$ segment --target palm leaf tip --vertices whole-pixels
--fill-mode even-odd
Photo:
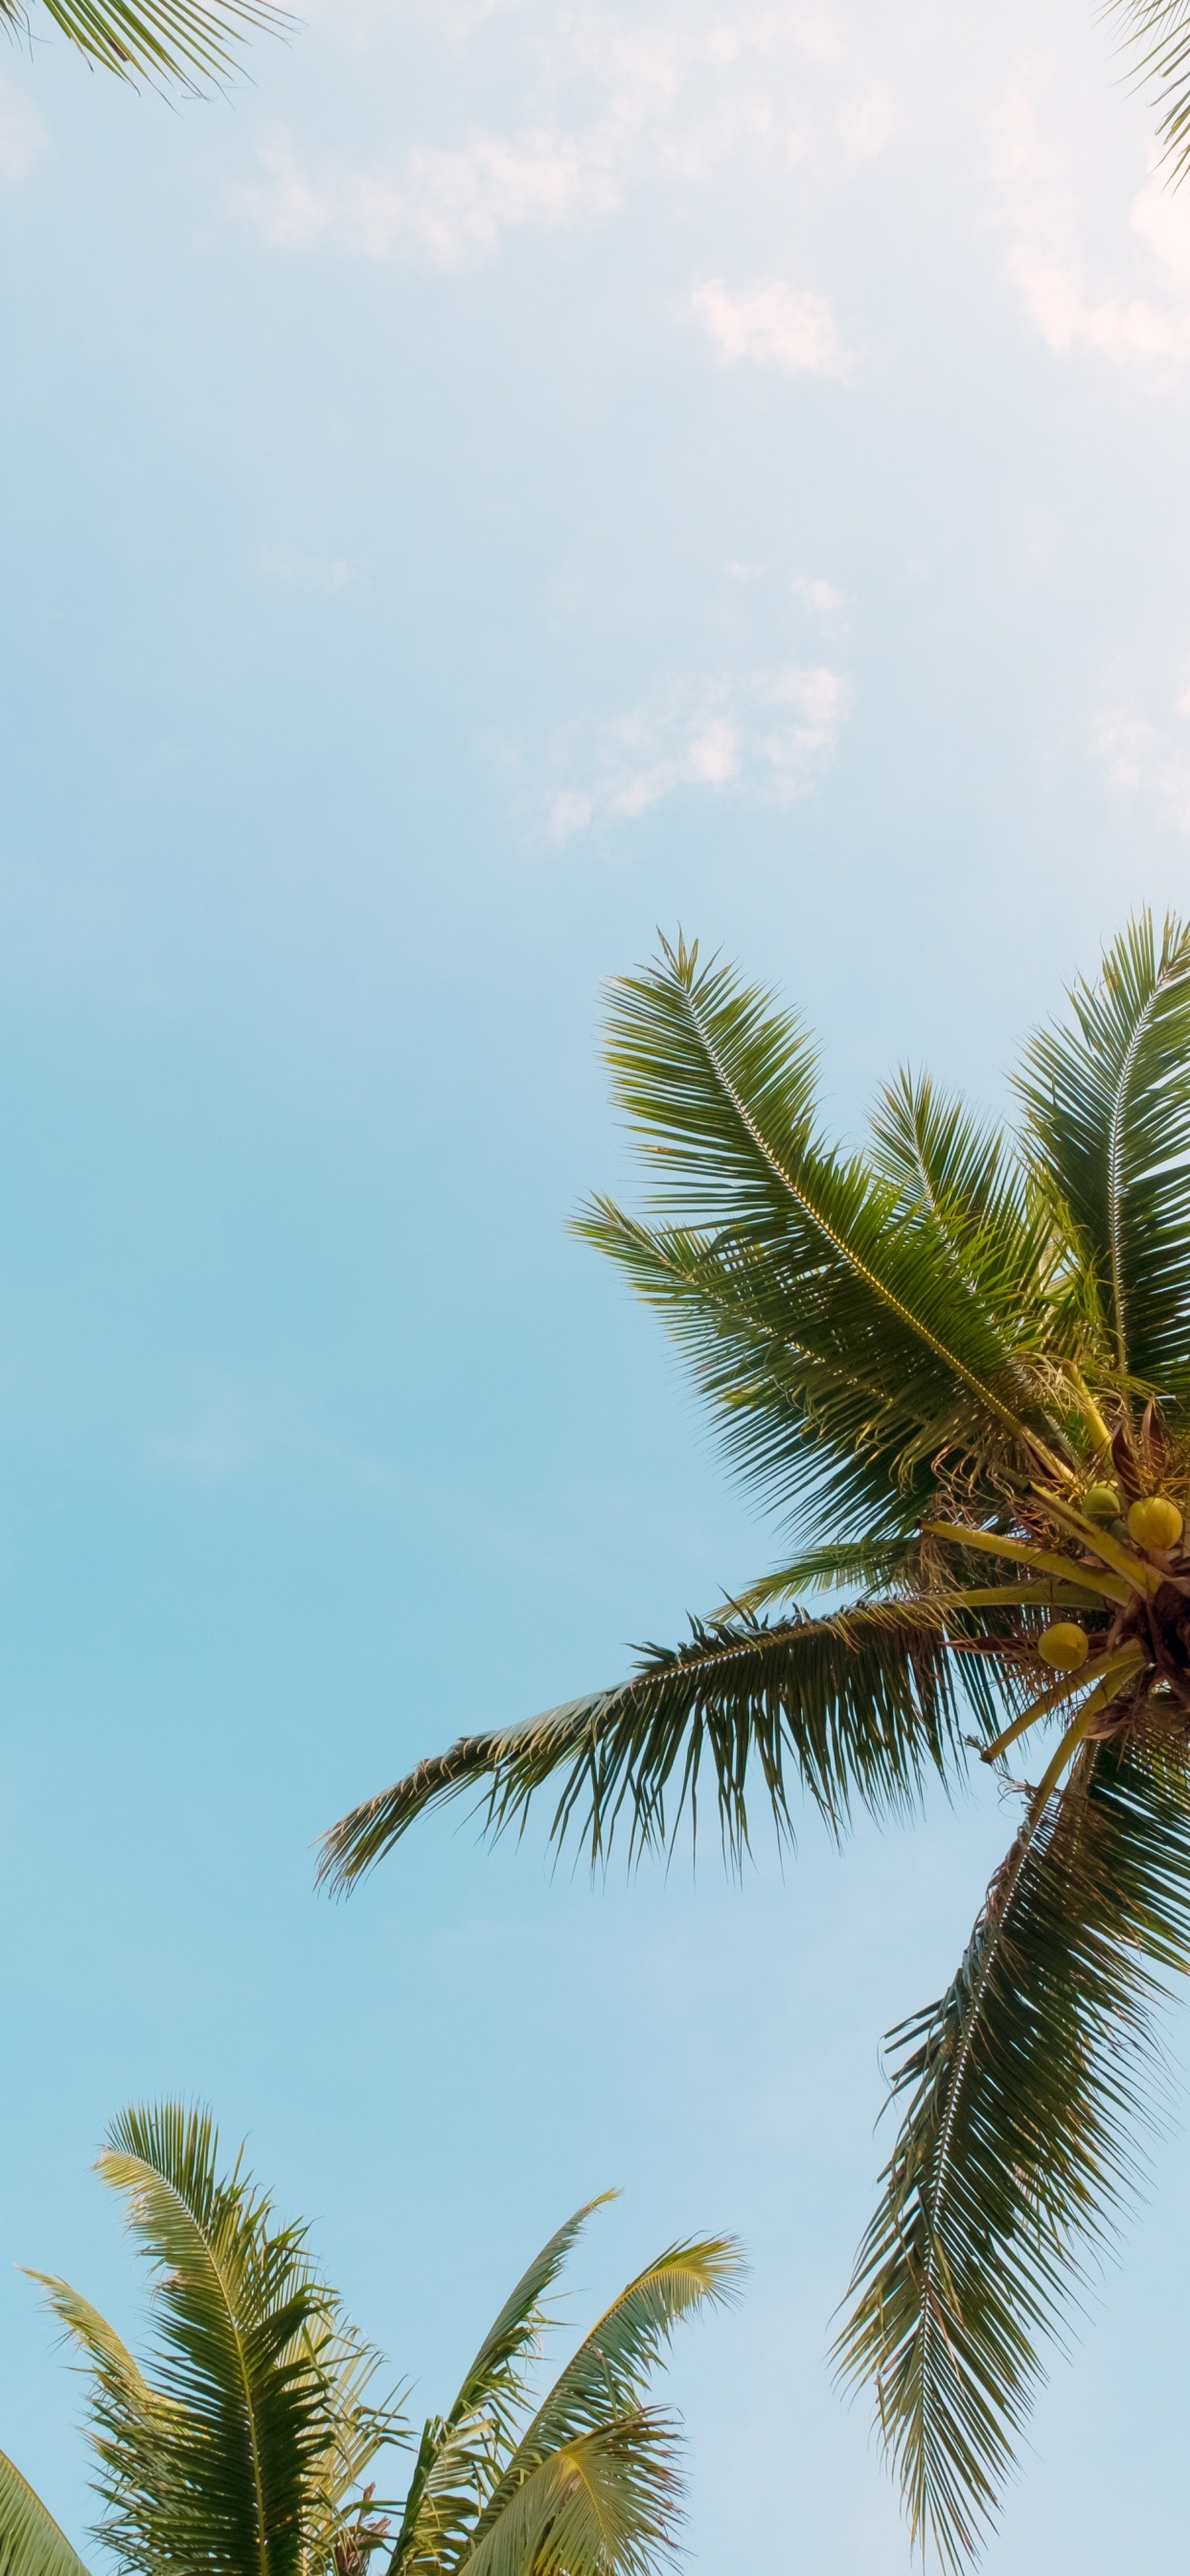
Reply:
[[[428,1808],[446,1803],[494,1775],[506,1737],[489,1733],[461,1739],[443,1755],[427,1758],[392,1787],[353,1809],[323,1836],[315,1882],[328,1885],[331,1893],[345,1893],[358,1882]]]
[[[266,0],[172,0],[44,0],[50,15],[75,47],[91,61],[126,79],[174,83],[189,95],[197,95],[209,84],[219,85],[237,68],[237,48],[252,31],[286,35],[299,23],[290,13]],[[0,13],[23,30],[27,19],[22,0],[8,0]]]

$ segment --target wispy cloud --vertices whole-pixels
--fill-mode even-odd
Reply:
[[[0,79],[0,182],[11,188],[21,184],[49,144],[48,131],[41,116],[28,98],[12,84]]]
[[[1174,701],[1164,721],[1159,723],[1121,704],[1101,711],[1093,726],[1092,741],[1110,787],[1123,798],[1141,800],[1166,824],[1190,833],[1190,688],[1185,688]]]
[[[1127,238],[1120,241],[1108,275],[1093,279],[1083,252],[1078,205],[1061,158],[1044,139],[1038,114],[1036,80],[1020,85],[996,120],[993,172],[1009,235],[1008,268],[1029,321],[1054,353],[1088,352],[1119,366],[1145,371],[1156,380],[1190,363],[1190,200],[1155,165],[1130,206]]]
[[[642,20],[587,0],[587,5],[548,14],[533,57],[527,115],[507,132],[476,126],[460,138],[418,140],[379,166],[361,159],[312,162],[290,135],[278,132],[264,142],[257,178],[232,190],[232,207],[269,244],[298,250],[320,245],[372,258],[407,257],[450,269],[484,257],[512,230],[595,220],[617,210],[634,184],[661,177],[689,186],[704,183],[733,155],[763,153],[783,165],[803,157],[810,125],[838,166],[848,169],[882,150],[895,124],[895,104],[860,80],[845,54],[813,23],[760,7],[724,17],[702,0]],[[481,11],[468,28],[451,28],[456,46],[483,27]],[[814,87],[826,81],[830,102],[816,108]]]
[[[696,291],[691,300],[693,313],[708,334],[722,363],[750,359],[773,364],[788,372],[842,377],[849,369],[830,305],[823,295],[776,280],[761,281],[732,294],[721,279],[713,279]]]
[[[782,667],[753,673],[741,680],[683,678],[613,721],[597,746],[584,777],[566,776],[549,794],[544,815],[545,836],[560,846],[596,827],[634,823],[680,790],[736,791],[767,802],[788,803],[809,790],[831,762],[851,707],[851,688],[845,673],[827,667]]]
[[[363,567],[358,561],[344,557],[301,555],[288,548],[262,545],[257,552],[257,567],[267,580],[313,593],[333,596],[363,579]]]

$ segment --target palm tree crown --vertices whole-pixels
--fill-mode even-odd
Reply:
[[[373,2558],[399,2576],[648,2576],[671,2560],[681,2491],[673,2419],[646,2402],[649,2382],[679,2319],[733,2296],[741,2264],[730,2238],[672,2245],[619,2295],[536,2405],[526,2371],[551,2320],[544,2302],[594,2202],[577,2212],[537,2255],[484,2339],[450,2411],[425,2422],[405,2500],[386,2509],[367,2474],[386,2447],[413,2447],[407,2417],[392,2397],[377,2407],[368,2395],[380,2357],[360,2339],[311,2261],[303,2228],[280,2226],[239,2159],[220,2180],[217,2137],[208,2118],[169,2105],[126,2113],[110,2132],[98,2169],[123,2194],[130,2227],[153,2267],[157,2349],[144,2371],[103,2317],[64,2281],[34,2273],[89,2368],[95,2483],[105,2511],[96,2532],[126,2576],[204,2569],[211,2576],[366,2576]],[[0,2452],[0,2576],[88,2576],[83,2562],[18,2470]]]
[[[894,2034],[901,2124],[857,2266],[838,2357],[845,2376],[870,2380],[915,2535],[958,2568],[991,2518],[1040,2367],[1038,2346],[1126,2191],[1152,2054],[1151,2005],[1166,1972],[1190,1962],[1190,1561],[1181,1539],[1190,1454],[1190,931],[1137,921],[1024,1056],[1012,1143],[909,1074],[882,1095],[864,1153],[837,1152],[818,1129],[811,1044],[773,1002],[682,944],[613,990],[608,1060],[653,1183],[648,1221],[597,1199],[579,1220],[678,1336],[737,1465],[786,1516],[796,1553],[672,1649],[647,1648],[630,1680],[502,1732],[471,1735],[344,1819],[326,1839],[323,1874],[352,1885],[428,1806],[479,1785],[492,1829],[519,1823],[536,1788],[554,1783],[553,1836],[581,1830],[594,1861],[622,1824],[634,1848],[667,1844],[709,1778],[729,1857],[743,1854],[757,1788],[786,1836],[795,1783],[839,1832],[856,1804],[880,1814],[913,1808],[931,1775],[951,1781],[972,1755],[998,1767],[1021,1818],[951,1987]],[[1033,1785],[1008,1780],[1030,1732],[1055,1727]]]

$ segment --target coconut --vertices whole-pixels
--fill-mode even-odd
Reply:
[[[1082,1627],[1074,1622],[1055,1622],[1045,1629],[1038,1640],[1037,1652],[1051,1667],[1060,1672],[1074,1671],[1087,1659],[1090,1650],[1088,1637]]]
[[[1183,1516],[1177,1507],[1164,1496],[1155,1495],[1141,1498],[1132,1505],[1127,1516],[1127,1525],[1130,1536],[1139,1547],[1150,1552],[1163,1552],[1173,1547],[1182,1534]]]
[[[1108,1523],[1121,1516],[1121,1501],[1117,1488],[1110,1483],[1101,1482],[1090,1485],[1082,1499],[1082,1510],[1085,1517],[1094,1521]]]

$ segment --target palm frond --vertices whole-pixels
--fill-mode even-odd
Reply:
[[[1106,1347],[1101,1357],[1122,1388],[1137,1379],[1182,1404],[1190,1390],[1190,931],[1170,918],[1158,944],[1150,914],[1135,920],[1105,955],[1099,982],[1075,984],[1070,995],[1073,1022],[1039,1031],[1027,1051],[1017,1086],[1024,1106],[1026,1139],[1040,1171],[1057,1182],[1069,1213],[1081,1260],[1104,1318]]]
[[[1057,2332],[1071,2285],[1085,2276],[1086,2254],[1109,2235],[1133,2181],[1138,2123],[1143,2123],[1156,2060],[1151,2013],[1163,1972],[1190,1966],[1190,1798],[1183,1755],[1157,1718],[1147,1728],[1084,1746],[1060,1795],[1038,1798],[990,1890],[956,1980],[942,1999],[891,2035],[903,2052],[893,2091],[908,2104],[885,2176],[885,2195],[862,2244],[852,2287],[857,2303],[836,2349],[846,2378],[876,2382],[881,2425],[918,2540],[932,2538],[948,2568],[960,2569],[991,2520],[1042,2366],[1037,2345]]]
[[[1123,21],[1125,40],[1135,48],[1137,76],[1156,83],[1158,102],[1165,110],[1158,132],[1176,180],[1183,177],[1190,152],[1190,7],[1185,0],[1108,0],[1108,4]]]
[[[989,1273],[979,1300],[951,1264],[937,1260],[936,1217],[923,1203],[915,1221],[898,1186],[859,1158],[843,1161],[825,1146],[814,1127],[813,1054],[803,1033],[765,994],[741,986],[728,968],[698,969],[697,951],[667,949],[654,970],[614,985],[607,1052],[618,1096],[641,1140],[653,1184],[652,1199],[670,1227],[749,1251],[769,1280],[770,1297],[780,1283],[791,1337],[815,1347],[827,1340],[849,1368],[860,1352],[879,1357],[887,1378],[925,1421],[961,1404],[971,1441],[1007,1450],[1015,1460],[1047,1448],[1052,1431],[1021,1371],[1031,1321],[1014,1297],[993,1312]]]
[[[43,0],[48,12],[74,46],[89,60],[125,78],[178,83],[185,93],[196,94],[207,84],[221,82],[235,71],[237,59],[233,49],[251,29],[284,34],[296,23],[288,12],[265,0],[165,0]],[[28,30],[28,16],[23,0],[0,0],[0,19],[23,36]]]
[[[609,1848],[615,1825],[626,1815],[633,1849],[667,1844],[687,1809],[695,1828],[701,1771],[709,1767],[725,1849],[737,1860],[749,1842],[748,1781],[754,1769],[780,1835],[792,1834],[788,1772],[834,1829],[841,1830],[855,1802],[877,1813],[911,1809],[930,1773],[945,1775],[960,1742],[960,1700],[979,1688],[973,1672],[956,1673],[942,1621],[906,1602],[867,1603],[817,1619],[797,1613],[771,1625],[752,1617],[694,1623],[691,1641],[675,1650],[653,1647],[628,1683],[555,1708],[522,1726],[468,1738],[347,1816],[325,1838],[319,1874],[337,1888],[350,1887],[392,1847],[421,1813],[470,1789],[485,1791],[489,1830],[521,1822],[533,1793],[561,1774],[550,1834],[558,1841],[577,1823],[594,1862]]]
[[[489,2538],[527,2482],[559,2452],[639,2413],[647,2386],[677,2323],[703,2306],[728,2304],[737,2294],[742,2264],[736,2241],[726,2237],[687,2241],[671,2247],[625,2288],[572,2356],[525,2431],[476,2526],[469,2558],[469,2571],[485,2563]]]
[[[400,2571],[453,2565],[514,2445],[516,2426],[529,2401],[524,2362],[538,2350],[549,2317],[543,2303],[590,2213],[615,2194],[606,2193],[584,2205],[554,2233],[527,2268],[488,2331],[446,2416],[431,2417],[424,2427],[390,2562],[390,2576]]]
[[[36,2493],[9,2458],[0,2451],[0,2576],[87,2576],[86,2566]]]
[[[465,2560],[466,2576],[575,2576],[646,2576],[677,2557],[675,2527],[681,2493],[675,2429],[659,2411],[634,2408],[580,2433],[535,2463],[476,2541]]]
[[[48,2284],[55,2309],[87,2352],[95,2373],[93,2431],[105,2517],[100,2532],[129,2570],[156,2576],[164,2564],[188,2560],[218,2576],[239,2576],[249,2564],[266,2576],[297,2576],[312,2545],[329,2546],[336,2523],[357,2518],[345,2492],[399,2426],[394,2411],[370,2408],[366,2394],[376,2358],[343,2324],[332,2294],[313,2272],[301,2228],[280,2228],[238,2161],[229,2179],[219,2179],[217,2137],[209,2118],[170,2104],[125,2113],[109,2134],[99,2170],[125,2197],[127,2220],[156,2271],[157,2366],[151,2376],[140,2372],[96,2311],[61,2283]]]

